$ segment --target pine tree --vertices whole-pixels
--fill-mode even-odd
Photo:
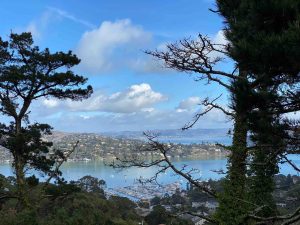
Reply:
[[[10,151],[13,157],[13,165],[16,176],[17,192],[17,197],[21,208],[27,205],[27,185],[25,175],[25,170],[30,167],[48,174],[50,171],[56,157],[62,157],[61,153],[57,152],[50,159],[47,155],[52,144],[44,141],[41,134],[50,134],[51,128],[49,125],[36,123],[30,125],[29,118],[29,109],[31,104],[36,100],[40,98],[55,98],[62,99],[81,100],[89,97],[92,92],[92,87],[85,85],[87,79],[79,75],[74,74],[71,70],[72,67],[79,64],[80,60],[70,51],[66,53],[62,52],[51,53],[49,49],[40,50],[33,42],[32,35],[29,33],[16,34],[12,33],[7,41],[0,40],[0,95],[1,113],[11,119],[10,125],[1,124],[2,145]]]
[[[261,206],[266,205],[256,214],[263,217],[267,217],[275,214],[276,209],[272,195],[274,188],[273,177],[278,171],[278,161],[281,156],[287,149],[286,138],[289,136],[282,118],[284,113],[297,111],[300,107],[299,100],[299,90],[297,86],[299,79],[300,64],[298,59],[300,55],[300,29],[299,25],[300,21],[300,2],[295,0],[268,0],[264,1],[254,0],[217,0],[218,12],[225,20],[226,27],[225,32],[227,38],[230,42],[228,49],[229,56],[237,62],[240,68],[247,72],[253,92],[251,101],[252,109],[248,116],[248,125],[253,145],[248,153],[250,162],[249,177],[249,201],[256,205]]]

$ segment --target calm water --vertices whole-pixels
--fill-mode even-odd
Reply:
[[[230,137],[225,135],[223,136],[204,137],[201,137],[200,139],[197,137],[183,137],[185,138],[179,137],[173,137],[169,138],[163,137],[158,137],[158,140],[165,143],[172,143],[185,144],[189,145],[190,144],[199,144],[216,143],[220,143],[224,145],[231,145],[232,143],[232,141]],[[145,141],[147,141],[146,138]]]
[[[67,162],[62,166],[63,176],[66,180],[76,180],[86,175],[90,175],[105,180],[107,184],[107,186],[111,188],[132,185],[137,179],[141,177],[148,178],[154,175],[157,170],[157,167],[147,168],[131,168],[124,170],[118,170],[113,168],[106,165],[101,161],[92,161],[88,162]],[[214,158],[212,159],[200,159],[194,160],[190,159],[184,160],[179,160],[173,163],[179,168],[181,168],[185,165],[189,165],[186,167],[186,171],[192,168],[199,169],[198,173],[193,176],[200,178],[204,180],[211,179],[218,179],[225,175],[214,172],[212,170],[226,170],[226,159],[218,158]],[[160,175],[158,179],[161,183],[169,183],[179,181],[184,185],[186,184],[186,181],[178,176],[174,175],[171,170],[165,173]],[[6,176],[12,175],[13,173],[9,164],[0,164],[0,173]],[[289,166],[285,164],[280,166],[280,172],[285,175],[290,174],[298,174]],[[294,163],[300,166],[300,157],[295,155],[290,157]]]

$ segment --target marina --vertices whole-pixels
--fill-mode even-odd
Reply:
[[[113,195],[117,195],[127,197],[131,199],[136,201],[139,200],[150,200],[155,197],[165,197],[163,196],[168,195],[170,196],[176,193],[181,191],[181,183],[177,182],[176,182],[165,185],[149,185],[151,184],[144,185],[138,185],[138,184],[130,186],[116,188],[114,189],[111,188],[105,191],[108,196]]]

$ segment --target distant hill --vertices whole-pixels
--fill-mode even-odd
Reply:
[[[49,141],[54,142],[55,142],[59,141],[65,137],[75,134],[76,133],[71,133],[58,131],[54,131],[53,130],[52,135],[48,135],[44,137]]]
[[[190,144],[197,143],[195,144],[210,143],[215,143],[217,142],[223,144],[230,144],[232,138],[228,134],[229,129],[225,128],[221,128],[219,129],[191,129],[183,131],[178,129],[168,130],[158,130],[144,131],[149,133],[158,135],[159,140],[165,142],[179,143],[186,144]],[[145,141],[146,137],[144,136],[143,131],[118,131],[116,132],[102,132],[97,134],[95,133],[89,133],[91,134],[98,135],[103,137],[107,137],[121,139],[141,140]],[[86,134],[88,133],[71,133],[58,131],[54,131],[51,136],[47,136],[47,140],[55,142],[59,141],[64,138],[70,136],[75,135]]]
[[[114,132],[110,132],[98,134],[94,133],[71,133],[55,131],[50,135],[43,138],[54,143],[54,148],[64,151],[69,151],[78,140],[79,144],[74,153],[70,156],[69,160],[93,160],[117,157],[129,156],[133,154],[141,154],[136,150],[145,145],[147,140],[146,139],[142,132],[134,131]],[[193,129],[188,131],[174,130],[155,130],[150,132],[159,135],[159,141],[174,143],[175,146],[169,156],[180,158],[187,157],[222,157],[228,153],[225,150],[211,144],[217,143],[230,144],[230,138],[227,134],[227,129]],[[4,150],[0,152],[0,161],[11,160],[11,156],[9,152]],[[152,153],[142,153],[141,155],[148,157],[153,157]]]
[[[153,130],[148,132],[158,135],[159,140],[166,142],[179,143],[186,144],[199,143],[197,144],[206,143],[216,143],[216,142],[224,144],[230,144],[232,138],[227,134],[229,129],[222,128],[220,129],[191,129],[183,131],[181,130]],[[119,132],[104,132],[100,135],[118,138],[128,139],[132,139],[145,140],[145,137],[141,131],[123,131]]]

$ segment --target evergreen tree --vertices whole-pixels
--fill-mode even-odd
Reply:
[[[286,139],[289,135],[285,129],[286,125],[282,119],[283,113],[292,112],[299,110],[299,90],[297,86],[299,79],[300,64],[298,59],[300,52],[300,30],[299,26],[300,18],[300,2],[295,0],[286,0],[282,1],[274,0],[261,1],[257,0],[217,0],[219,14],[224,17],[226,26],[225,32],[227,38],[231,43],[228,47],[228,52],[231,58],[238,62],[240,68],[246,71],[251,82],[251,87],[253,91],[251,103],[251,112],[248,117],[249,129],[253,145],[249,154],[250,165],[249,176],[249,201],[256,205],[261,206],[266,205],[256,214],[265,217],[274,215],[276,211],[272,195],[274,188],[273,177],[278,171],[278,161],[280,157],[287,149]]]
[[[72,67],[79,64],[80,60],[70,51],[66,53],[62,52],[51,53],[49,49],[40,50],[33,42],[32,35],[29,33],[16,34],[12,33],[7,41],[0,40],[0,103],[1,105],[0,112],[4,115],[12,119],[10,125],[1,124],[2,145],[12,153],[13,157],[13,165],[16,176],[16,182],[18,191],[17,196],[20,204],[20,208],[27,205],[27,197],[25,173],[26,168],[33,168],[41,171],[47,174],[51,171],[55,158],[64,156],[58,152],[52,157],[46,157],[52,144],[42,140],[42,134],[50,134],[51,129],[49,125],[35,123],[30,125],[29,118],[29,110],[31,103],[40,98],[55,98],[62,99],[81,100],[89,97],[92,92],[92,87],[85,85],[87,79],[79,75],[74,74],[71,70]]]

